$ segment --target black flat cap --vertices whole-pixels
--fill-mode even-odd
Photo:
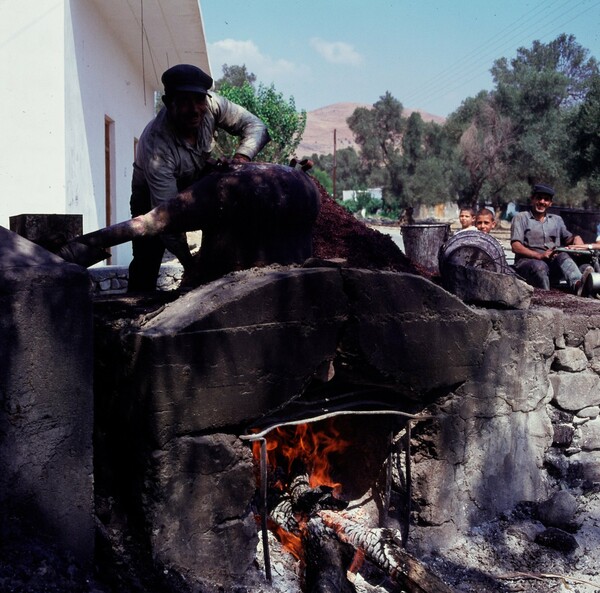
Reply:
[[[192,92],[196,93],[207,94],[213,83],[213,79],[201,69],[195,66],[187,64],[180,64],[170,68],[164,72],[161,78],[165,91],[165,95],[171,95],[176,92]]]
[[[548,195],[552,197],[555,195],[555,189],[550,186],[546,184],[537,184],[533,186],[532,191],[532,195],[537,194],[543,194]]]

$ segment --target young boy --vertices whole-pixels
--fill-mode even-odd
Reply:
[[[494,229],[496,225],[494,213],[490,209],[486,208],[481,208],[477,213],[475,220],[475,225],[478,230],[488,234]]]
[[[475,224],[475,213],[474,209],[470,208],[461,208],[459,212],[459,221],[461,226],[461,230],[476,230]]]

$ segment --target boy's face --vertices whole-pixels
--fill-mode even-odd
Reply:
[[[478,230],[489,234],[494,227],[495,229],[495,219],[490,215],[485,214],[481,215],[477,215],[475,225]]]
[[[463,229],[473,225],[474,221],[474,218],[472,214],[468,211],[460,211],[459,216],[459,221]]]

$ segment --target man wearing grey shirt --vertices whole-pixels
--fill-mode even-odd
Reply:
[[[549,290],[551,274],[563,275],[571,291],[580,295],[583,284],[581,271],[568,253],[554,251],[558,247],[584,244],[580,236],[574,235],[567,229],[562,217],[546,212],[552,203],[555,192],[553,188],[545,184],[536,184],[532,189],[530,209],[515,215],[511,225],[511,246],[515,256],[515,269],[531,286]]]
[[[195,65],[179,64],[165,71],[161,79],[164,85],[163,108],[144,130],[138,142],[133,168],[131,206],[132,218],[146,213],[163,202],[171,199],[204,175],[207,162],[214,145],[217,130],[221,129],[241,138],[233,161],[251,161],[270,139],[265,124],[257,117],[242,107],[210,91],[213,82],[212,78]],[[185,235],[165,235],[158,237],[144,237],[132,241],[133,259],[129,267],[128,291],[146,291],[155,289],[165,247],[176,256],[185,268],[191,264],[192,259]]]

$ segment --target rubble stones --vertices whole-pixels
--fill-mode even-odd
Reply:
[[[600,450],[600,418],[595,418],[582,425],[579,430],[581,431],[580,444],[583,451],[591,451]]]
[[[571,445],[575,431],[574,425],[570,424],[562,423],[564,424],[554,424],[553,427],[554,433],[552,445],[558,447],[567,447]]]
[[[554,494],[548,499],[539,503],[536,510],[536,516],[546,527],[555,527],[567,531],[572,532],[576,530],[578,526],[576,519],[576,515],[578,508],[578,504],[576,498],[569,492],[565,490],[560,490]]]
[[[576,539],[573,535],[555,527],[550,527],[536,537],[535,542],[541,545],[552,548],[567,554],[574,552],[579,546],[579,545]]]
[[[583,481],[595,484],[600,483],[600,451],[594,451],[590,452],[579,452],[569,457],[569,478],[575,483]]]
[[[576,416],[583,418],[588,418],[592,419],[597,418],[600,414],[600,407],[596,406],[590,406],[578,411]]]
[[[585,353],[589,359],[600,359],[600,329],[595,328],[586,333],[584,340],[584,347]]]
[[[553,445],[547,452],[544,458],[544,468],[547,470],[550,477],[565,483],[568,477],[570,470],[570,461],[572,458],[567,457],[562,450],[558,449],[556,445]]]
[[[592,371],[584,371],[576,373],[558,373],[551,377],[551,381],[554,393],[554,400],[559,407],[566,410],[573,411],[577,411],[583,408],[600,404],[600,377]]]
[[[588,364],[588,360],[584,352],[578,348],[572,347],[568,347],[562,350],[557,350],[554,359],[552,367],[555,370],[559,371],[578,372],[587,368]]]

